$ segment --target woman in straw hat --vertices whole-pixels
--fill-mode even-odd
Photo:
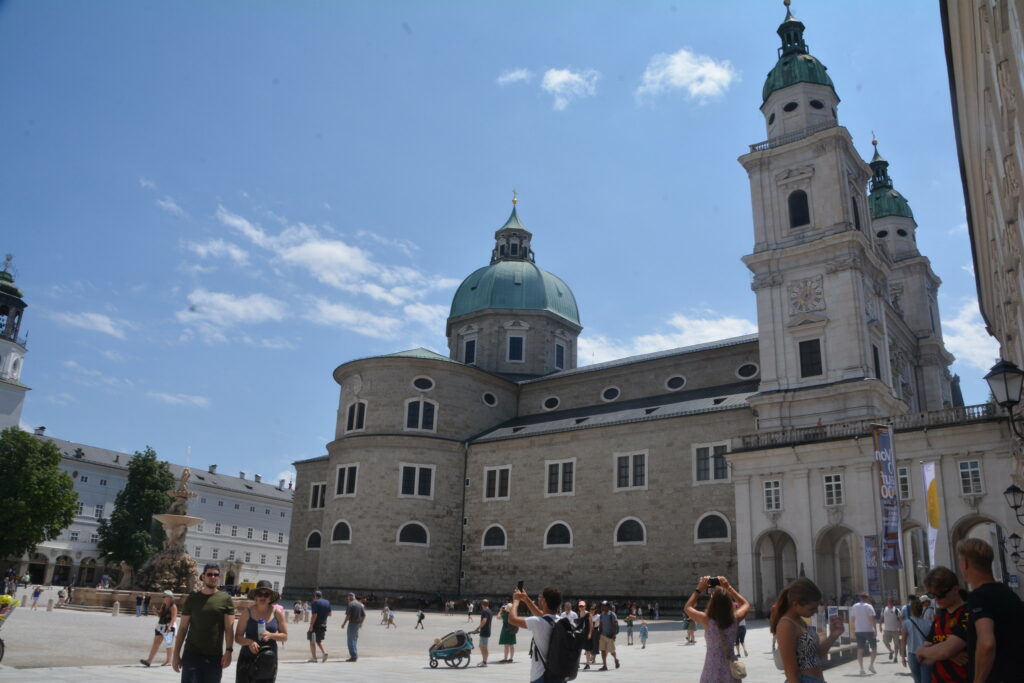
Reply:
[[[249,599],[255,601],[251,606],[242,609],[236,622],[235,637],[236,643],[241,646],[236,670],[236,683],[244,683],[251,680],[272,681],[276,679],[277,659],[277,643],[287,641],[287,618],[282,608],[275,605],[280,596],[269,581],[262,579],[248,595]],[[259,623],[262,619],[264,623],[262,636]]]

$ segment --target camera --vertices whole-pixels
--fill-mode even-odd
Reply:
[[[719,579],[716,577],[710,577],[708,581],[708,586],[709,588],[713,588],[719,586]]]

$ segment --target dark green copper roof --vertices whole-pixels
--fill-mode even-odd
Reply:
[[[892,181],[887,171],[889,164],[878,152],[877,141],[873,141],[874,149],[874,154],[870,163],[873,173],[870,183],[871,191],[868,200],[872,218],[877,219],[889,216],[895,216],[913,218],[912,211],[906,198],[893,188]]]
[[[545,310],[562,317],[576,325],[580,325],[577,303],[572,292],[563,280],[528,261],[520,260],[506,260],[497,262],[477,270],[468,276],[459,287],[453,298],[450,314],[451,318],[482,310],[495,309]]]
[[[808,52],[807,46],[803,39],[804,25],[787,9],[787,16],[777,31],[782,41],[778,62],[768,74],[763,89],[763,101],[766,101],[773,92],[801,82],[823,85],[834,89],[834,85],[826,72],[827,68]]]

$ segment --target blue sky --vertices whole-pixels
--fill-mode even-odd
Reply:
[[[748,178],[735,159],[766,135],[759,105],[764,76],[775,63],[782,2],[55,2],[35,0],[0,3],[0,241],[0,251],[14,253],[17,282],[30,302],[23,328],[30,338],[23,379],[31,388],[23,417],[24,426],[46,425],[58,437],[129,451],[151,444],[164,458],[208,465],[275,476],[296,459],[320,455],[333,434],[338,390],[330,372],[346,360],[421,346],[445,353],[444,320],[457,282],[488,261],[494,232],[509,215],[512,188],[519,190],[521,220],[533,233],[538,265],[562,277],[576,293],[584,325],[579,361],[585,363],[751,332],[756,310],[742,256],[753,248]],[[867,160],[874,130],[897,188],[909,199],[919,225],[918,244],[944,282],[939,294],[945,334],[969,403],[985,401],[983,376],[997,352],[977,314],[938,12],[935,2],[797,2],[792,11],[806,24],[810,51],[826,65],[842,100],[838,114]]]

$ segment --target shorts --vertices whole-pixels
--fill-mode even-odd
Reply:
[[[736,636],[736,644],[743,644],[745,640],[746,630],[747,632],[747,627],[743,625],[738,626]]]
[[[603,635],[600,635],[600,651],[610,653],[614,655],[616,653],[615,646],[615,638]]]
[[[489,641],[489,636],[485,637],[484,636],[480,636],[479,641],[479,646],[482,647],[488,647]]]
[[[307,640],[313,642],[315,637],[315,642],[319,643],[323,641],[325,637],[326,631],[326,624],[322,627],[315,627],[307,632]]]
[[[900,643],[899,632],[895,631],[883,630],[883,643],[887,646],[891,643],[898,647]]]
[[[872,632],[856,632],[857,649],[869,652],[873,651],[877,652],[877,640],[876,635]]]

